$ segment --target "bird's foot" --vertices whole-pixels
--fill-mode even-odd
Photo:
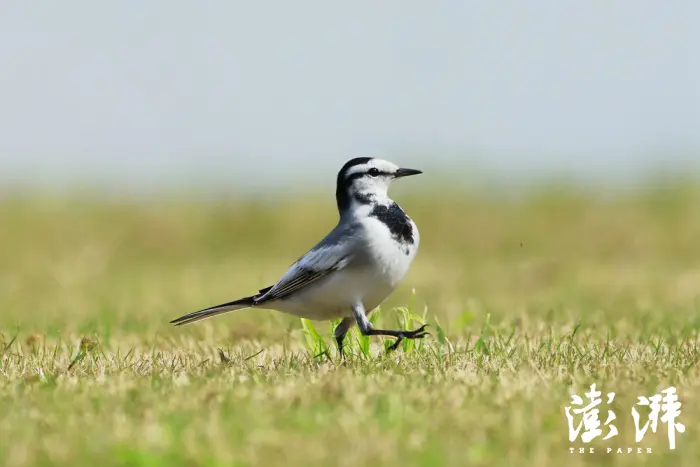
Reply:
[[[347,360],[345,352],[343,348],[341,346],[338,350],[339,356],[339,363],[343,365],[345,365],[347,364]]]
[[[424,329],[429,325],[425,324],[419,328],[415,330],[411,331],[400,331],[395,342],[388,348],[388,351],[396,350],[404,338],[407,339],[419,339],[424,337],[430,334]]]
[[[337,348],[341,363],[345,364],[346,360],[346,356],[344,348],[344,341],[345,335],[344,335],[340,337],[336,337]]]

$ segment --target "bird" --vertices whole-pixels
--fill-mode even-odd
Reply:
[[[340,320],[333,333],[340,355],[344,358],[343,342],[350,329],[357,324],[361,333],[366,336],[384,335],[396,338],[388,350],[395,350],[403,339],[420,339],[428,334],[425,324],[414,330],[375,329],[368,317],[394,290],[407,273],[417,253],[420,237],[416,224],[387,193],[391,182],[400,178],[421,174],[420,170],[400,167],[389,161],[377,158],[359,157],[346,162],[336,176],[336,200],[339,218],[337,225],[319,242],[290,266],[281,278],[274,284],[259,290],[256,294],[187,314],[171,321],[175,325],[184,325],[239,309],[252,308],[270,309],[313,320]]]

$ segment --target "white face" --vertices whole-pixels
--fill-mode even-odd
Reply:
[[[338,208],[341,213],[350,208],[353,202],[363,204],[374,202],[382,202],[388,199],[388,188],[391,181],[397,178],[422,173],[417,170],[402,168],[386,160],[369,158],[357,158],[349,161],[345,164],[338,174],[336,193]]]
[[[386,197],[390,183],[394,179],[399,167],[391,162],[380,159],[371,159],[370,161],[349,168],[345,175],[348,191],[350,195],[362,194],[371,196]]]

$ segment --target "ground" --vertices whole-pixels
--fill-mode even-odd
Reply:
[[[191,311],[252,293],[270,284],[336,222],[332,195],[283,198],[273,195],[261,201],[232,198],[206,199],[181,195],[137,200],[91,194],[79,196],[3,195],[0,205],[0,456],[7,467],[38,465],[106,466],[117,465],[538,465],[697,465],[700,461],[700,379],[697,348],[700,319],[700,191],[685,183],[663,183],[637,190],[600,191],[549,186],[512,197],[467,192],[413,193],[404,187],[395,196],[421,228],[422,246],[409,276],[375,316],[385,326],[413,327],[424,321],[430,324],[431,336],[420,343],[407,343],[391,354],[384,351],[385,341],[352,335],[348,361],[341,363],[331,339],[331,322],[305,322],[273,311],[243,310],[189,326],[173,328],[167,321]],[[676,450],[669,450],[668,425],[661,422],[637,444],[631,410],[641,395],[650,396],[672,386],[677,390],[685,433],[676,433]],[[601,391],[600,421],[604,432],[590,443],[570,442],[565,410],[575,393],[584,399],[592,383]],[[605,442],[607,410],[614,410],[617,435]]]

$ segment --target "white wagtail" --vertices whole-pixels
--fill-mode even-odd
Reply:
[[[419,233],[415,224],[388,195],[388,187],[393,179],[423,173],[419,170],[400,168],[389,161],[373,158],[355,158],[345,164],[337,175],[336,199],[340,218],[336,227],[314,247],[294,263],[276,284],[260,290],[258,294],[191,313],[171,321],[177,325],[187,324],[227,312],[250,307],[271,309],[314,320],[343,319],[333,332],[340,351],[343,355],[343,341],[350,328],[357,322],[362,335],[381,335],[392,336],[398,338],[389,349],[394,350],[404,338],[414,339],[426,336],[425,325],[413,331],[386,330],[374,329],[367,315],[384,301],[406,274],[416,254],[419,243]]]

